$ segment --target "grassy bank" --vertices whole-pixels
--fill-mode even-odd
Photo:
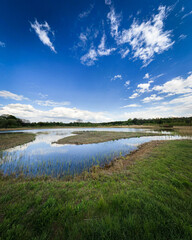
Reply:
[[[148,240],[152,239],[161,240],[188,240],[192,239],[192,206],[191,202],[192,196],[192,141],[186,140],[182,141],[173,141],[156,143],[149,151],[149,144],[122,161],[130,164],[124,164],[119,171],[113,171],[97,172],[85,180],[80,180],[66,181],[39,179],[28,180],[0,177],[0,225],[1,239],[42,239],[115,239]]]
[[[5,134],[0,134],[0,151],[10,148],[18,146],[32,141],[35,139],[35,134],[29,133],[7,133]]]
[[[139,132],[121,132],[103,131],[76,131],[72,133],[77,134],[73,136],[66,137],[57,141],[56,143],[61,144],[77,144],[75,145],[86,144],[97,143],[120,139],[127,138],[139,137],[146,136],[157,136],[158,134]]]

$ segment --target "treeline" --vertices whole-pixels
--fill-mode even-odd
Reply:
[[[136,125],[159,125],[163,127],[182,126],[192,126],[192,117],[167,118],[141,119],[136,118],[132,119],[128,119],[127,121],[122,121],[108,122],[100,123],[82,122],[80,121],[67,123],[59,122],[35,122],[29,123],[31,122],[21,119],[14,117],[16,116],[8,115],[3,115],[1,116],[0,117],[0,128],[10,128],[31,127],[36,127],[34,128],[43,127],[89,127],[110,126],[115,126]]]

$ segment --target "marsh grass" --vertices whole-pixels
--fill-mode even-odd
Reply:
[[[135,132],[121,132],[103,131],[76,131],[72,133],[77,135],[66,137],[57,141],[56,143],[59,144],[74,144],[78,145],[83,144],[88,144],[95,143],[106,142],[108,141],[121,139],[138,137],[149,136],[156,136],[163,135],[160,133],[155,133]]]
[[[42,239],[56,239],[81,240],[90,239],[153,240],[192,240],[192,206],[191,202],[192,196],[192,141],[186,140],[180,141],[168,141],[156,146],[150,153],[144,155],[126,167],[123,171],[115,172],[109,175],[95,171],[96,177],[89,177],[85,180],[75,178],[65,181],[57,179],[43,178],[28,179],[5,177],[0,177],[0,225],[1,239]]]
[[[73,158],[73,160],[68,159],[62,160],[64,159],[51,158],[47,160],[37,159],[30,158],[30,157],[26,158],[24,152],[19,155],[15,152],[10,154],[9,152],[0,152],[0,168],[1,172],[5,175],[11,175],[16,177],[23,176],[31,178],[38,177],[49,176],[55,178],[63,179],[76,176],[84,172],[90,172],[94,166],[98,166],[98,167],[102,168],[108,164],[114,159],[122,156],[122,152],[112,152],[109,154],[99,154],[95,156],[90,156],[84,159],[79,161],[78,156],[77,159]],[[124,150],[124,156],[126,153]]]
[[[35,140],[35,134],[29,133],[1,133],[0,136],[0,151],[11,148],[30,142],[34,140]]]

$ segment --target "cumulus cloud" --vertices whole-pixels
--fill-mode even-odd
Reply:
[[[118,74],[119,75],[116,75],[112,78],[111,79],[112,81],[115,80],[119,79],[120,81],[122,79],[122,75]]]
[[[95,64],[95,60],[96,61],[98,60],[97,55],[97,53],[94,47],[91,47],[88,52],[89,53],[87,53],[80,58],[82,59],[80,59],[82,64],[89,66],[91,66]]]
[[[24,118],[29,120],[32,121],[59,121],[63,122],[76,121],[77,119],[81,119],[84,121],[100,122],[105,121],[111,121],[110,117],[106,116],[106,114],[102,112],[93,112],[85,110],[78,109],[76,108],[58,107],[54,107],[53,109],[46,111],[44,111],[37,109],[30,105],[20,104],[10,104],[0,108],[0,115],[4,114],[8,114],[13,115],[20,118]]]
[[[90,4],[90,7],[85,11],[79,14],[79,17],[80,19],[88,17],[94,7],[94,4]]]
[[[28,98],[26,98],[22,95],[18,95],[8,91],[3,90],[1,91],[0,92],[0,97],[7,99],[10,99],[18,101],[24,100],[28,100]]]
[[[153,101],[158,101],[163,99],[163,97],[158,96],[155,94],[152,95],[143,99],[142,102],[147,103]]]
[[[167,93],[172,95],[179,94],[191,93],[192,91],[192,74],[191,74],[185,79],[180,76],[177,77],[169,81],[168,81],[162,85],[158,85],[154,86],[152,90],[159,91],[157,92],[163,93]]]
[[[166,15],[167,7],[163,6],[158,7],[159,13],[155,15],[149,20],[140,24],[134,20],[130,28],[123,30],[121,34],[118,33],[118,24],[111,25],[117,26],[112,28],[111,33],[112,31],[112,36],[115,36],[118,44],[123,44],[128,43],[132,46],[133,58],[137,59],[138,58],[143,61],[144,66],[147,66],[153,59],[155,54],[159,54],[169,49],[174,43],[171,39],[171,31],[163,31],[164,25],[164,20],[166,19]],[[112,19],[116,19],[114,12],[111,15],[114,17]],[[117,21],[113,20],[114,23]]]
[[[129,98],[132,99],[133,99],[139,96],[139,94],[137,93],[132,94]]]
[[[5,47],[5,43],[1,41],[0,42],[0,47]]]
[[[105,32],[102,37],[101,41],[98,47],[98,50],[97,51],[100,56],[107,56],[111,54],[112,52],[116,50],[116,48],[108,48],[108,50],[105,46],[106,38]]]
[[[146,73],[144,77],[142,78],[144,79],[148,79],[150,77],[149,73]]]
[[[43,44],[48,46],[53,52],[57,53],[54,46],[53,45],[53,44],[50,39],[49,34],[53,35],[54,37],[54,33],[55,32],[51,31],[51,29],[49,25],[46,21],[42,24],[40,24],[36,19],[34,23],[30,23],[31,27],[34,29],[39,38]]]
[[[142,93],[150,91],[149,88],[151,84],[153,81],[152,80],[147,83],[142,84],[138,84],[137,89],[136,91],[140,93]]]
[[[50,107],[59,106],[63,106],[70,105],[70,102],[67,101],[63,102],[56,102],[52,100],[44,100],[46,101],[39,100],[34,101],[39,105],[42,106],[52,106]]]

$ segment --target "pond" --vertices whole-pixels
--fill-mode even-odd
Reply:
[[[78,174],[85,170],[89,171],[93,165],[98,165],[103,166],[108,163],[116,157],[124,156],[132,151],[137,149],[138,145],[154,140],[173,140],[187,138],[176,135],[172,135],[167,132],[162,132],[169,135],[135,138],[123,139],[94,144],[74,145],[62,145],[53,143],[62,138],[73,135],[72,132],[78,129],[74,128],[64,129],[54,129],[11,131],[12,132],[28,132],[37,134],[34,141],[2,152],[0,158],[0,169],[2,173],[8,175],[15,174],[15,176],[24,175],[28,177],[43,176],[62,177],[68,175],[73,175]],[[151,130],[132,128],[78,128],[79,131],[114,131],[121,132],[119,131],[128,132],[156,132]]]

